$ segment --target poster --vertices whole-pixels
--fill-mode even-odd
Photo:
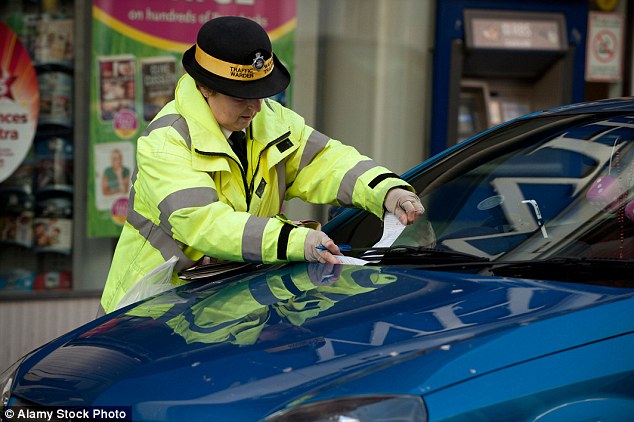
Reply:
[[[0,183],[8,178],[21,164],[26,157],[32,144],[37,124],[39,111],[39,91],[36,73],[29,56],[15,32],[0,21]]]
[[[181,63],[182,54],[195,43],[198,30],[202,24],[215,17],[229,15],[239,15],[255,20],[269,33],[275,53],[293,74],[296,0],[208,0],[195,2],[184,0],[130,0],[123,2],[112,0],[93,0],[93,35],[90,128],[90,167],[88,185],[88,237],[118,237],[127,213],[130,184],[126,182],[135,166],[135,142],[164,104],[173,99],[176,82],[184,72]],[[292,85],[278,99],[290,105]],[[112,171],[115,160],[117,171]],[[119,183],[123,188],[113,188]]]

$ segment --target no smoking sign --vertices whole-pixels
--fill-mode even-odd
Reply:
[[[589,27],[586,56],[586,66],[585,79],[588,81],[607,82],[617,82],[621,80],[623,18],[620,14],[612,13],[590,12],[589,19]]]
[[[614,32],[609,30],[601,30],[592,40],[592,53],[599,62],[604,63],[609,63],[615,59],[615,54],[618,44],[616,36]]]

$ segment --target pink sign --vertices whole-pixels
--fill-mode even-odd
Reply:
[[[39,103],[39,93],[37,75],[27,52],[20,42],[14,31],[0,21],[0,181],[5,180],[15,171],[25,158],[32,144],[38,119]]]
[[[198,30],[202,24],[215,17],[227,15],[239,15],[255,20],[274,38],[275,32],[296,17],[296,0],[218,0],[201,2],[182,0],[155,0],[151,2],[144,0],[128,0],[122,5],[120,1],[115,5],[116,0],[93,0],[93,15],[132,38],[142,40],[151,45],[164,45],[171,42],[173,50],[181,50],[194,44]]]

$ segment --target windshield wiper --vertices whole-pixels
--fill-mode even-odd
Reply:
[[[633,287],[632,275],[634,268],[634,260],[626,260],[620,259],[565,256],[559,256],[542,259],[506,261],[495,260],[458,251],[421,247],[399,246],[385,248],[353,249],[361,253],[360,257],[375,264],[388,265],[404,265],[413,266],[418,269],[441,271],[464,272],[500,276],[579,283],[617,287]]]
[[[360,258],[373,262],[377,262],[381,264],[414,264],[429,263],[434,265],[441,264],[454,264],[480,262],[490,262],[488,258],[457,251],[424,247],[402,246],[393,246],[382,248],[372,248],[364,250]]]

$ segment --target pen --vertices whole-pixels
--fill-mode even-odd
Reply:
[[[342,252],[347,251],[349,251],[353,248],[349,245],[345,244],[341,244],[337,245]],[[328,249],[324,246],[320,245],[315,247],[318,249],[321,250],[326,250]]]

